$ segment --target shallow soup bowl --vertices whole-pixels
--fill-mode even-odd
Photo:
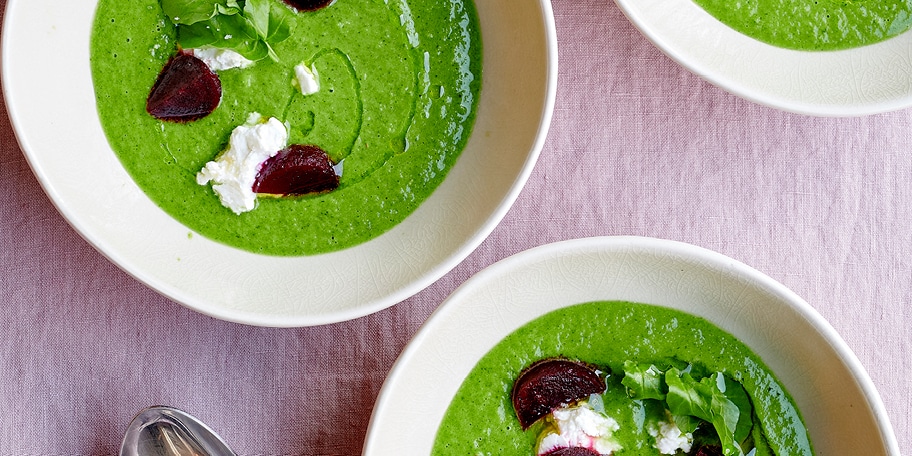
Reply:
[[[63,6],[55,0],[8,0],[3,33],[3,87],[9,113],[23,152],[49,198],[74,229],[113,263],[158,292],[196,311],[225,320],[265,326],[310,326],[352,319],[389,307],[428,286],[465,258],[493,229],[511,205],[530,174],[543,144],[553,109],[557,72],[556,35],[550,3],[546,0],[499,1],[477,0],[483,49],[482,84],[474,129],[465,149],[441,185],[417,210],[397,226],[372,240],[340,251],[310,256],[282,257],[259,255],[220,244],[192,232],[157,207],[132,180],[110,148],[97,116],[89,59],[89,45],[96,1],[78,0]]]
[[[638,237],[603,237],[563,241],[522,252],[492,265],[463,283],[434,313],[402,353],[382,387],[373,412],[363,452],[365,456],[393,454],[431,454],[437,430],[452,399],[471,369],[501,340],[529,322],[552,311],[593,301],[626,301],[667,307],[701,317],[739,339],[767,365],[793,398],[804,420],[816,455],[899,455],[898,444],[881,400],[867,373],[839,335],[807,302],[763,273],[718,253],[680,242]],[[500,430],[494,423],[476,423],[479,432]],[[498,387],[478,395],[511,393]],[[572,332],[564,331],[567,340],[574,340]],[[506,408],[497,415],[513,413]],[[535,454],[532,447],[524,454]]]
[[[885,41],[851,49],[820,52],[794,50],[773,46],[739,33],[713,17],[692,0],[614,0],[635,27],[660,50],[682,66],[720,88],[754,102],[786,111],[815,116],[859,116],[897,110],[912,106],[912,33],[906,32]]]

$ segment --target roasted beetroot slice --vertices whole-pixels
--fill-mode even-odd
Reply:
[[[218,76],[202,61],[191,54],[180,52],[169,60],[159,75],[150,92],[146,107],[147,112],[154,117],[161,120],[177,122],[190,122],[207,116],[217,108],[221,100],[222,88]]]
[[[593,368],[583,363],[562,359],[546,359],[533,364],[523,371],[514,384],[511,401],[524,430],[556,408],[595,394],[605,392],[606,386],[604,381]]]
[[[281,151],[263,164],[254,182],[253,189],[255,193],[283,196],[293,196],[330,191],[336,189],[339,184],[339,178],[333,169],[333,164],[325,152],[317,146],[295,144]]]
[[[552,450],[545,454],[545,456],[602,456],[598,452],[592,449],[580,447],[567,447]]]
[[[703,445],[698,448],[692,454],[696,456],[723,456],[723,451],[721,447],[713,445]]]
[[[328,6],[336,0],[285,0],[286,3],[291,6],[298,11],[314,11]]]

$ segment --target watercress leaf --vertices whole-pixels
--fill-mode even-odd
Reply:
[[[719,372],[708,377],[703,378],[700,383],[706,386],[706,390],[710,392],[710,409],[712,414],[716,416],[720,416],[725,427],[726,432],[733,434],[737,426],[740,410],[725,394],[726,387],[724,375]]]
[[[621,382],[626,387],[627,395],[634,399],[650,399],[665,400],[667,387],[664,381],[664,373],[655,366],[651,364],[638,364],[629,360],[624,363],[624,377]]]
[[[237,43],[242,43],[249,38],[237,16],[217,15],[207,21],[189,25],[178,26],[178,42],[185,48],[197,48],[205,46],[233,49]]]
[[[670,412],[675,415],[685,415],[694,416],[708,422],[713,421],[710,409],[711,392],[707,390],[706,386],[695,381],[689,374],[680,372],[676,367],[667,371],[665,377],[668,388],[666,399]]]
[[[290,37],[293,32],[295,23],[293,20],[293,13],[287,8],[274,6],[270,9],[268,31],[266,40],[271,43],[278,43],[283,41]]]
[[[166,16],[175,24],[184,24],[189,25],[208,20],[216,14],[216,2],[212,0],[161,0],[162,9]]]
[[[262,39],[262,37],[248,18],[243,15],[234,16],[225,18],[226,22],[230,22],[233,28],[238,31],[238,36],[242,36],[245,41],[252,42],[257,41]]]
[[[738,382],[724,375],[725,386],[724,395],[739,409],[739,417],[735,428],[734,437],[736,441],[741,442],[745,440],[750,433],[753,426],[753,408],[749,397],[743,386]]]
[[[244,7],[244,15],[250,27],[255,32],[257,39],[261,42],[256,46],[265,46],[267,56],[278,62],[278,57],[272,45],[288,38],[291,32],[292,23],[289,17],[287,8],[278,8],[269,0],[247,0]]]
[[[725,429],[724,418],[720,415],[715,417],[711,423],[717,431],[723,451],[723,455],[728,456],[744,456],[744,453],[739,443],[735,441],[732,434],[726,430],[721,432],[720,429]]]
[[[723,373],[716,373],[708,377],[703,378],[700,383],[710,395],[710,404],[711,422],[716,430],[723,448],[723,453],[727,456],[740,456],[744,454],[740,446],[741,439],[736,438],[736,432],[741,412],[738,407],[725,393],[730,389]]]
[[[261,38],[266,38],[269,30],[269,25],[270,5],[269,0],[246,0],[246,3],[244,7],[244,16],[245,16]]]
[[[212,45],[218,41],[219,39],[209,21],[204,22],[200,22],[190,25],[182,25],[177,27],[178,41],[183,48],[198,48]]]
[[[718,378],[714,376],[706,377],[698,382],[689,373],[683,373],[673,368],[666,373],[666,382],[669,388],[666,400],[670,411],[674,416],[682,415],[695,417],[710,423],[715,429],[723,448],[723,453],[727,456],[742,456],[743,452],[734,437],[734,431],[738,420],[739,408],[728,399],[720,389]],[[720,383],[724,386],[724,379]]]
[[[261,41],[265,46],[267,49],[267,54],[270,58],[272,60],[278,62],[279,58],[277,54],[273,48],[269,43],[265,41]]]
[[[673,418],[677,427],[685,434],[695,432],[699,426],[703,421],[695,417],[687,415],[673,415]]]
[[[278,60],[268,43],[262,37],[248,18],[244,17],[243,20],[238,19],[238,25],[243,31],[242,36],[244,36],[243,42],[236,43],[232,48],[248,59],[255,61],[260,60],[268,56],[277,61]]]
[[[236,15],[242,13],[242,9],[236,5],[222,5],[220,4],[216,6],[216,10],[217,14],[226,15]]]
[[[272,45],[286,39],[291,35],[294,24],[290,9],[278,7],[273,0],[161,0],[163,9],[174,21],[178,26],[178,41],[183,48],[195,48],[207,46],[233,50],[247,58],[254,61],[269,57],[277,61],[278,57]]]
[[[248,40],[237,46],[233,47],[234,50],[249,60],[256,61],[263,59],[270,55],[271,49],[265,41],[261,40]]]

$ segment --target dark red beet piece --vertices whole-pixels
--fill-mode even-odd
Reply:
[[[201,60],[188,53],[180,52],[169,60],[159,75],[149,95],[146,108],[148,113],[158,119],[167,121],[186,122],[197,120],[206,116],[216,109],[221,100],[222,89],[218,76]]]
[[[317,146],[295,144],[281,151],[263,164],[253,185],[253,189],[255,193],[289,196],[329,191],[339,187],[339,178],[333,170],[333,164],[324,151]]]
[[[545,454],[545,456],[602,456],[598,452],[592,449],[580,447],[568,447],[566,448],[561,448],[552,450]]]
[[[558,407],[598,393],[604,392],[606,388],[605,382],[592,367],[583,363],[562,359],[546,359],[533,364],[523,371],[514,384],[512,395],[512,403],[523,429],[527,429],[532,424]]]
[[[286,3],[294,8],[298,11],[314,11],[328,6],[336,0],[285,0]]]
[[[698,448],[692,454],[695,456],[723,456],[723,452],[720,446],[707,445],[703,445]]]

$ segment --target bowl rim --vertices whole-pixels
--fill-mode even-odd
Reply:
[[[73,229],[99,253],[129,275],[161,295],[197,312],[223,320],[256,326],[279,327],[297,327],[323,325],[356,319],[383,310],[412,296],[438,280],[455,267],[482,243],[498,225],[515,201],[530,176],[544,146],[552,120],[557,88],[558,64],[556,28],[550,2],[546,0],[529,0],[541,8],[541,32],[544,43],[542,77],[544,84],[541,100],[542,108],[535,127],[535,138],[529,138],[530,144],[521,164],[498,201],[484,215],[483,222],[472,225],[454,248],[437,254],[431,267],[413,274],[409,283],[396,284],[397,288],[381,296],[362,298],[357,305],[318,314],[291,315],[232,308],[196,296],[136,263],[134,256],[125,254],[122,247],[111,241],[82,213],[66,202],[65,196],[46,168],[45,160],[36,154],[36,133],[27,128],[23,107],[31,101],[29,95],[12,89],[21,89],[20,78],[15,77],[22,52],[10,52],[9,48],[25,39],[13,34],[23,30],[15,24],[22,10],[35,7],[35,1],[8,0],[3,25],[1,67],[4,99],[16,138],[31,170],[56,209]],[[486,84],[483,79],[480,97],[484,100]],[[269,257],[284,262],[287,257]],[[314,255],[310,258],[339,253]],[[91,103],[94,109],[94,91]],[[527,116],[531,125],[533,116]],[[386,233],[368,243],[384,237]],[[460,166],[458,159],[454,167]]]
[[[894,56],[912,41],[912,30],[883,41],[850,49],[815,52],[780,48],[752,39],[723,24],[693,2],[678,8],[686,10],[687,18],[699,21],[699,26],[679,28],[675,37],[664,27],[646,15],[644,4],[653,4],[655,1],[613,0],[631,23],[664,54],[679,65],[718,88],[759,105],[803,115],[822,117],[856,117],[890,112],[912,107],[912,78],[906,78],[902,94],[879,100],[866,99],[870,94],[858,93],[852,103],[799,99],[792,94],[778,93],[766,87],[758,88],[755,80],[747,81],[743,75],[734,75],[725,62],[738,47],[750,47],[741,53],[749,56],[741,63],[750,63],[758,54],[769,55],[766,63],[782,61],[789,65],[784,76],[771,72],[764,77],[782,86],[801,85],[806,78],[800,73],[803,69],[794,63],[806,57],[815,59],[809,66],[825,62],[829,64],[836,60],[855,63],[867,61],[883,63],[886,56]],[[699,46],[686,47],[675,41],[685,34]],[[714,47],[721,49],[720,56],[709,58],[701,52]],[[853,71],[853,76],[870,78],[874,72]],[[871,81],[854,80],[856,86],[863,87]],[[870,59],[862,56],[867,52],[874,54]],[[716,29],[718,33],[707,33],[709,28]],[[878,74],[878,78],[883,79],[883,74]],[[912,71],[911,65],[906,72]]]
[[[469,295],[515,270],[529,264],[569,257],[575,255],[636,250],[656,252],[664,256],[693,261],[731,276],[746,277],[750,283],[786,304],[814,327],[845,364],[871,410],[874,421],[884,446],[890,455],[899,456],[899,446],[885,406],[872,380],[855,354],[832,326],[810,304],[782,284],[756,269],[715,251],[678,241],[641,236],[600,236],[565,240],[539,246],[514,254],[491,265],[471,277],[453,291],[430,316],[397,358],[379,392],[369,423],[362,454],[371,455],[380,438],[376,429],[393,405],[392,396],[411,368],[413,362],[425,348],[426,343],[467,300]],[[533,316],[523,320],[529,322],[537,316]]]

